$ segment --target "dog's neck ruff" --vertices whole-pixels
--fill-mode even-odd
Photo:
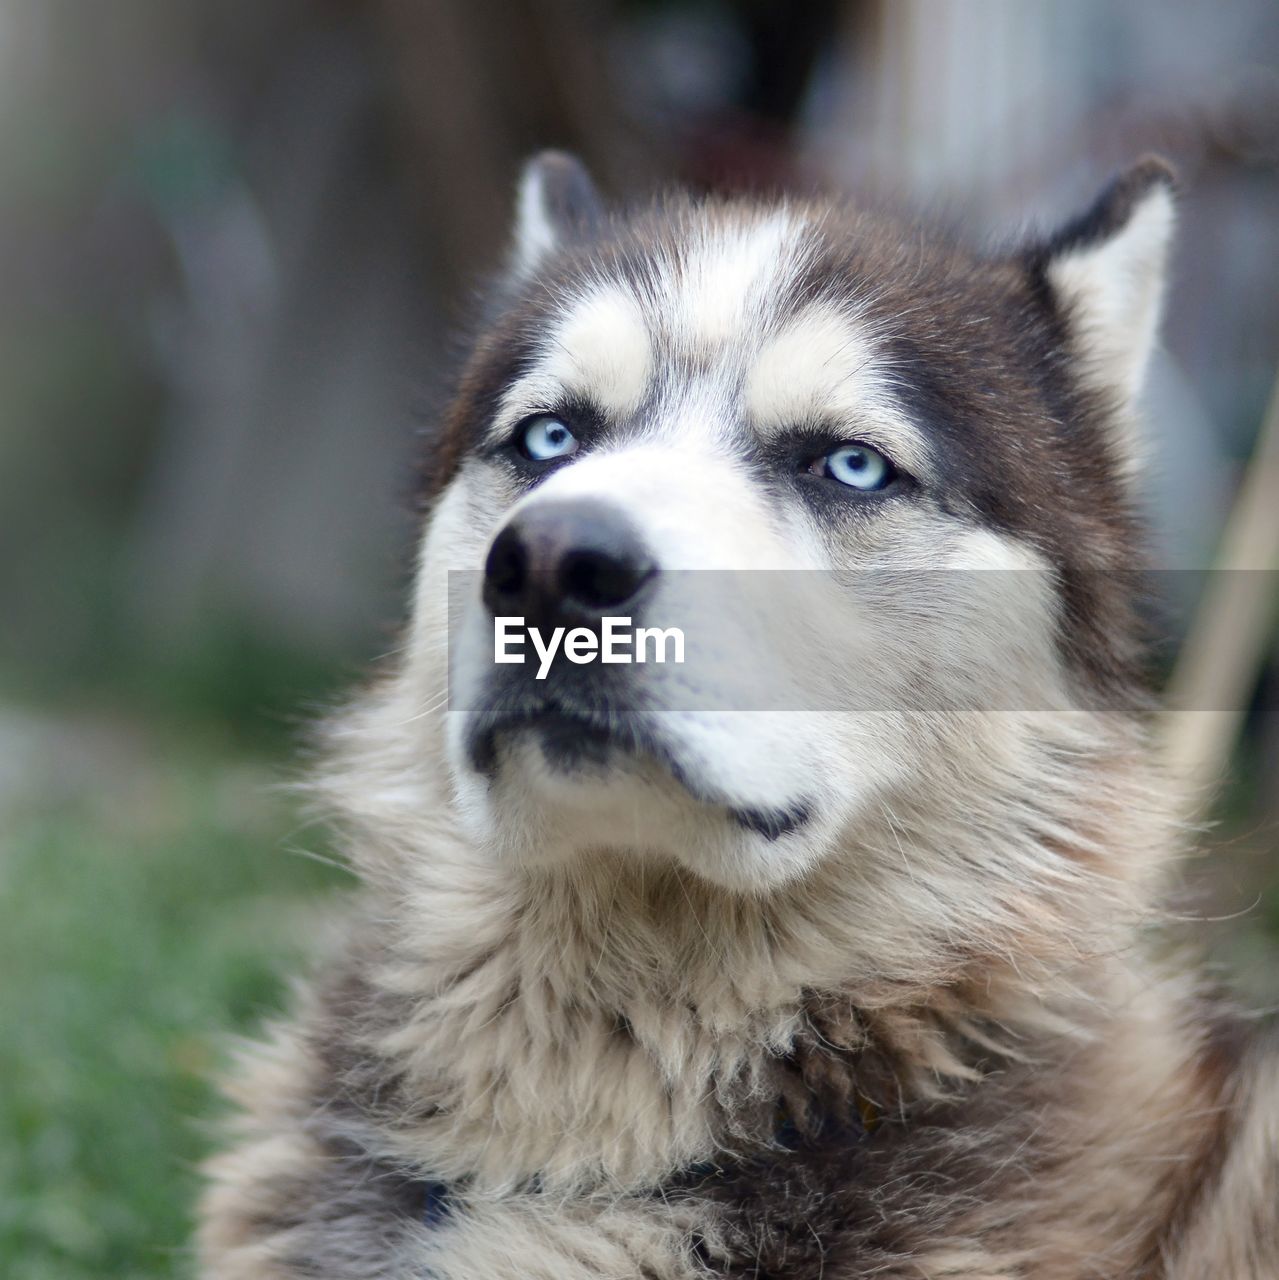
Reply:
[[[819,1116],[809,1127],[809,1133],[803,1133],[779,1101],[778,1120],[770,1144],[760,1152],[775,1158],[786,1153],[797,1154],[806,1146],[818,1142],[842,1142],[847,1148],[866,1142],[874,1131],[879,1119],[877,1107],[861,1095],[845,1113]],[[722,1153],[718,1158],[695,1162],[677,1171],[653,1189],[653,1194],[663,1196],[681,1193],[695,1193],[741,1172],[752,1158],[752,1153]],[[423,1180],[418,1185],[421,1224],[432,1229],[445,1225],[458,1200],[459,1185],[439,1180]],[[533,1178],[525,1189],[539,1195],[543,1189],[541,1179]]]

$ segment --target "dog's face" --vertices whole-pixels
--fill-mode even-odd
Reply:
[[[920,789],[954,780],[990,719],[1104,704],[1129,680],[1131,620],[1106,574],[1132,565],[1128,422],[1153,338],[1171,209],[1167,171],[1138,165],[1057,238],[1010,256],[983,259],[899,225],[817,206],[679,203],[611,222],[576,163],[553,155],[531,165],[522,190],[516,263],[492,322],[477,345],[432,458],[435,490],[423,544],[408,671],[421,708],[440,723],[457,806],[469,831],[501,856],[545,862],[614,853],[668,860],[733,889],[761,890],[794,877]],[[589,657],[609,618],[682,633],[686,660],[604,663]],[[540,661],[527,637],[523,664],[495,662],[495,620],[510,617],[561,643],[553,660]],[[574,662],[562,645],[575,628],[588,637]]]

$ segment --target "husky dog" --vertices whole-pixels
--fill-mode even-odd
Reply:
[[[1179,846],[1178,799],[1153,760],[1138,607],[1127,575],[1143,558],[1134,494],[1143,452],[1135,409],[1155,336],[1174,204],[1170,171],[1157,159],[1137,163],[1058,233],[1008,251],[977,253],[943,235],[836,204],[671,198],[629,215],[607,211],[577,161],[549,153],[528,166],[519,196],[516,247],[426,461],[426,517],[411,622],[395,663],[332,726],[322,788],[366,887],[340,948],[235,1081],[236,1142],[211,1162],[199,1240],[205,1280],[692,1280],[696,1277],[1227,1280],[1279,1276],[1279,1061],[1269,1040],[1161,949],[1153,935],[1162,871]],[[598,635],[605,618],[702,624],[733,618],[701,666],[549,664],[495,662],[495,618]]]

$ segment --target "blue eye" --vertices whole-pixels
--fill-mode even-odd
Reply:
[[[522,421],[516,432],[516,442],[522,453],[531,460],[540,462],[568,456],[576,452],[579,447],[579,442],[567,425],[559,419],[549,414],[540,414]]]
[[[810,469],[817,474],[828,476],[842,484],[862,492],[871,492],[885,489],[897,474],[891,462],[877,450],[866,445],[849,443],[840,445],[817,460]]]

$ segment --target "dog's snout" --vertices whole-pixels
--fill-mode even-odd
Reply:
[[[604,502],[579,499],[532,504],[515,515],[496,536],[486,560],[483,594],[485,603],[494,616],[523,616],[530,625],[569,624],[593,621],[612,611],[633,607],[658,570],[638,533],[622,513]]]

